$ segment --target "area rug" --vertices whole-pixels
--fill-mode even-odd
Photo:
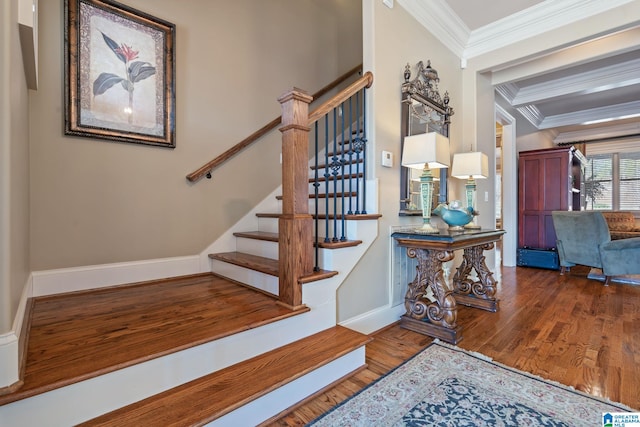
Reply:
[[[604,415],[632,411],[630,407],[596,398],[559,384],[550,382],[492,361],[485,356],[436,341],[427,348],[388,374],[311,423],[313,427],[330,426],[453,426],[603,426]]]

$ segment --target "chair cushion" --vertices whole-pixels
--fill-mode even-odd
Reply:
[[[602,260],[602,267],[605,275],[610,276],[634,274],[640,274],[640,237],[616,240],[605,243],[600,246],[600,252]]]

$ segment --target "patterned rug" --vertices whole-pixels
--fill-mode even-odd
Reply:
[[[485,356],[435,341],[422,352],[310,424],[315,427],[328,426],[452,426],[603,426],[604,413],[619,413],[633,410],[623,405],[602,400],[494,362]]]

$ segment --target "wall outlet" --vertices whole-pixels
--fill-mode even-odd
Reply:
[[[381,163],[383,167],[387,167],[391,168],[393,165],[393,153],[392,153],[388,151],[382,151],[382,158]]]

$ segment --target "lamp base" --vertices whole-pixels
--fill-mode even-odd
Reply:
[[[420,234],[439,234],[439,229],[434,227],[428,222],[424,222],[426,223],[423,223],[422,227],[418,228],[415,229],[414,232]]]

